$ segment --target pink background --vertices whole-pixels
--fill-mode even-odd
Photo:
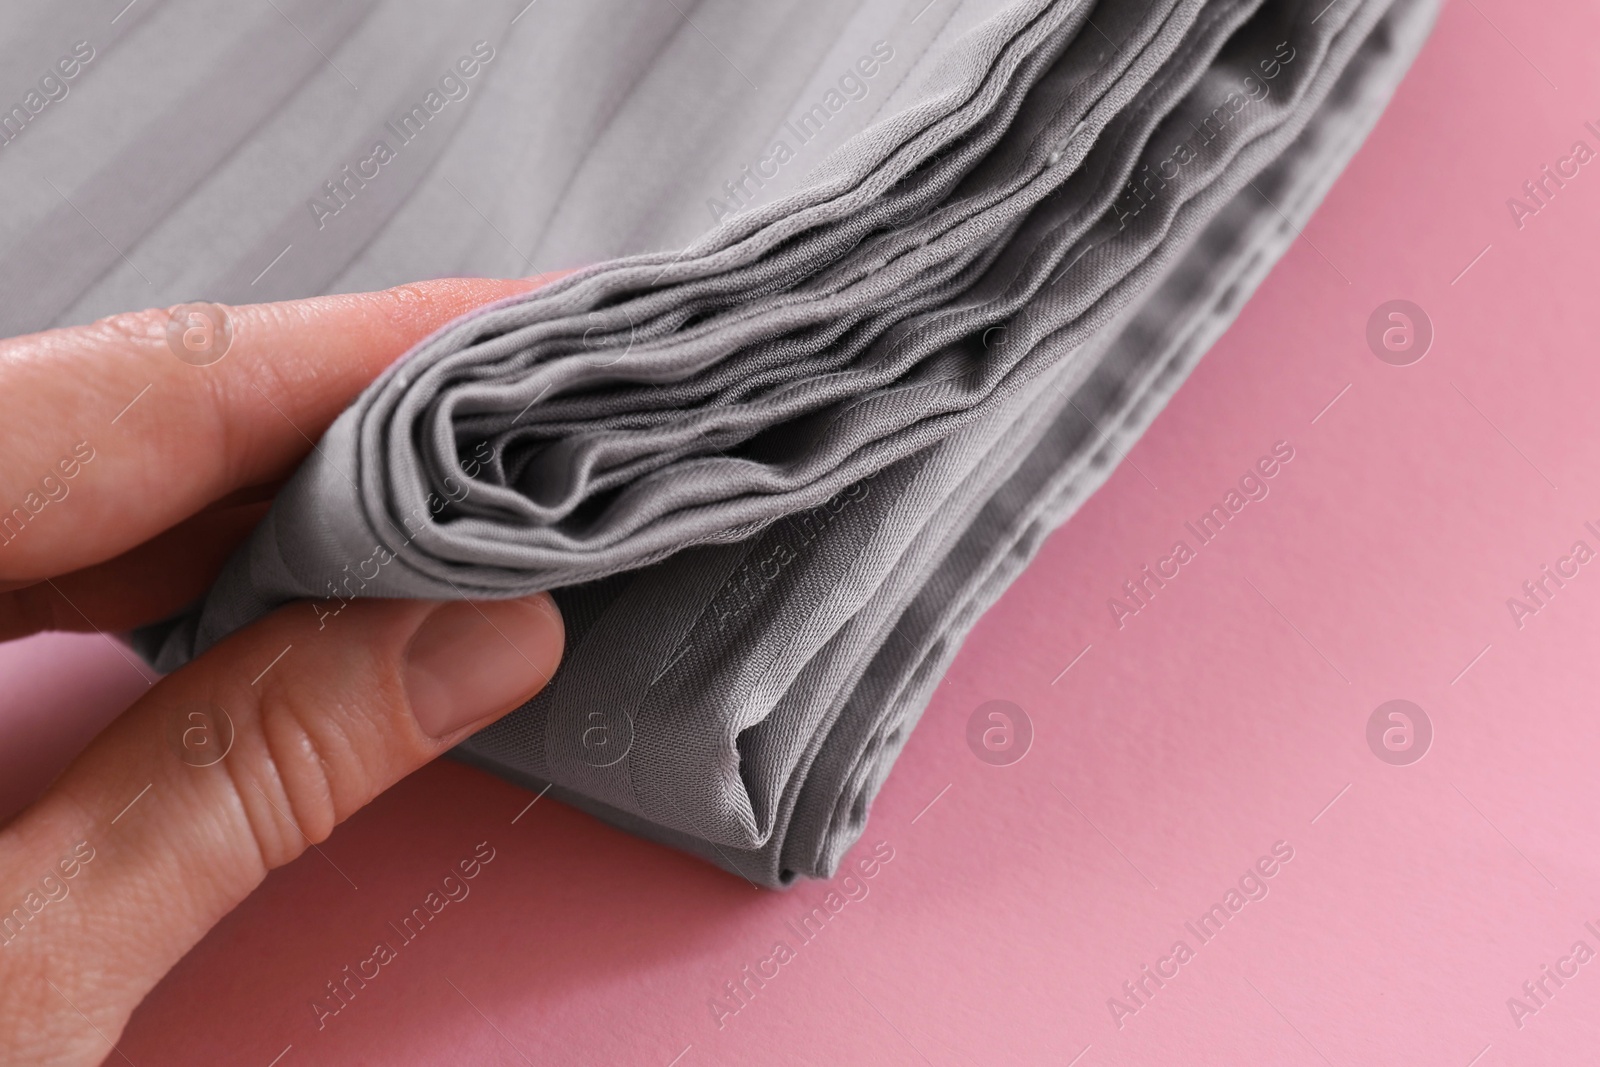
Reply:
[[[1505,602],[1581,537],[1600,550],[1600,434],[1596,433],[1600,164],[1589,165],[1519,231],[1505,202],[1600,123],[1600,9],[1575,0],[1525,7],[1510,0],[1456,0],[1380,126],[1290,254],[1125,463],[972,634],[877,802],[859,857],[882,840],[894,855],[811,943],[785,926],[824,899],[826,884],[774,894],[544,800],[520,817],[531,795],[448,760],[417,773],[267,883],[188,957],[140,1008],[120,1046],[135,1064],[351,1064],[1084,1064],[1572,1064],[1593,1062],[1600,1035],[1600,961],[1590,962],[1519,1029],[1505,1002],[1599,925],[1600,563],[1590,564],[1519,630]],[[100,639],[52,636],[0,648],[0,804],[13,811],[146,683],[122,653]],[[1281,439],[1296,451],[1270,488],[1119,631],[1105,603]],[[310,1004],[346,964],[353,965],[480,840],[496,851],[471,888],[319,1032]],[[1380,363],[1363,340],[1368,314],[1393,297],[1420,303],[1438,332],[1427,358],[1407,368]],[[1019,703],[1037,730],[1031,752],[1011,767],[980,763],[964,743],[968,715],[991,698]],[[1436,731],[1430,752],[1409,767],[1381,763],[1364,739],[1368,715],[1393,697],[1421,705]],[[1210,944],[1185,929],[1279,840],[1295,854]],[[707,1002],[781,938],[796,956],[720,1028]],[[1195,955],[1119,1028],[1106,1002],[1182,938]]]

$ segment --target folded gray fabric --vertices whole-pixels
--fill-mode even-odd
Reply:
[[[784,632],[768,637],[802,665],[763,719],[730,733],[683,728],[707,702],[695,692],[719,693],[716,672],[680,666],[687,641],[663,655],[641,647],[642,678],[666,667],[686,682],[664,706],[656,704],[664,680],[632,688],[621,703],[631,722],[582,699],[601,684],[574,656],[549,692],[463,746],[464,757],[536,786],[555,782],[553,794],[632,830],[695,853],[764,885],[785,885],[798,875],[827,876],[864,829],[868,805],[965,633],[1030,559],[1045,536],[1097,487],[1292,240],[1379,113],[1435,14],[1430,4],[1399,4],[1367,32],[1305,127],[1217,213],[1145,295],[1066,359],[1060,376],[1035,391],[1032,406],[1012,421],[1009,434],[938,507],[921,511],[923,521],[888,574],[861,600],[838,604],[845,619],[824,643],[791,650]],[[654,797],[634,783],[634,799],[621,801],[571,770],[571,754],[596,723],[620,735],[631,725],[636,748],[646,728],[671,723],[678,737],[703,736],[702,767],[736,767],[746,791],[730,787],[706,808],[686,789]],[[601,630],[596,621],[651,617],[637,598],[670,569],[709,571],[698,561],[677,557],[624,584],[614,579],[557,593],[582,647],[608,647],[620,634]],[[841,524],[806,516],[800,530],[773,529],[744,556],[745,573],[772,574],[765,560],[789,558],[784,546],[833,539],[850,577],[870,587],[861,552]],[[746,796],[754,827],[729,828],[724,811],[742,811]],[[853,502],[877,490],[888,471],[843,498]],[[686,783],[704,780],[681,769],[664,780]],[[718,585],[716,598],[747,585],[735,580]],[[641,640],[647,629],[637,622],[623,639]],[[770,632],[771,624],[754,620],[745,631]]]
[[[339,419],[201,604],[138,638],[157,666],[169,670],[276,606],[300,599],[322,615],[354,596],[511,597],[554,586],[569,627],[568,659],[544,694],[462,746],[461,756],[771,886],[829,873],[861,831],[869,804],[960,638],[1054,527],[1098,484],[1284,249],[1374,120],[1431,26],[1434,0],[999,0],[960,6],[915,54],[860,35],[887,24],[880,5],[840,6],[843,25],[810,38],[819,71],[849,48],[851,79],[779,128],[827,131],[838,143],[799,178],[774,149],[751,152],[711,211],[721,224],[678,248],[607,261],[447,326],[390,369]],[[850,93],[905,60],[903,77],[872,112],[848,113]],[[362,185],[330,220],[367,202]]]

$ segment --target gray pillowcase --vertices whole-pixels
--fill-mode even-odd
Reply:
[[[554,794],[631,830],[703,856],[762,885],[786,885],[798,876],[827,877],[863,830],[869,805],[966,631],[1028,562],[1044,538],[1099,485],[1291,242],[1378,115],[1432,22],[1433,6],[1399,4],[1369,27],[1313,114],[1286,146],[1262,145],[1267,164],[1224,203],[1142,295],[1068,357],[1059,376],[1034,388],[1031,403],[996,421],[987,453],[976,438],[952,439],[920,471],[888,470],[826,508],[777,524],[752,543],[679,556],[639,574],[557,592],[579,648],[547,693],[462,746],[462,757]],[[837,622],[796,626],[778,588],[747,597],[750,583],[792,556],[796,566],[831,568],[836,584],[806,603],[828,603]],[[848,515],[880,493],[897,492],[915,517],[900,553],[886,564],[851,530]],[[584,746],[584,731],[598,725],[600,738],[633,737],[629,772],[607,784],[577,765],[609,759],[605,744]],[[884,484],[892,474],[910,481],[958,461],[968,456],[967,474],[930,499]],[[698,631],[682,638],[652,595],[677,577],[684,588],[667,602],[700,605]],[[738,672],[758,644],[782,681],[753,684]],[[628,660],[639,682],[605,680],[619,644],[639,650]],[[694,575],[734,575],[687,595]],[[654,650],[648,621],[666,618],[670,628]],[[716,790],[704,787],[712,769],[729,768]],[[720,664],[701,664],[719,646],[731,648]],[[773,585],[800,582],[778,571]]]
[[[353,596],[510,597],[554,587],[570,629],[567,659],[546,692],[462,746],[461,756],[770,886],[830,873],[862,829],[870,802],[963,634],[1054,528],[1098,485],[1290,241],[1373,122],[1426,35],[1437,6],[1429,0],[1143,0],[1098,4],[992,3],[986,17],[928,51],[920,75],[788,194],[747,208],[683,248],[602,263],[447,326],[390,369],[341,416],[200,605],[138,636],[141,650],[169,670],[261,615],[295,599],[324,616]]]

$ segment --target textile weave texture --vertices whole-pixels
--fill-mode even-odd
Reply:
[[[830,874],[863,829],[871,803],[962,636],[1058,526],[1103,480],[1288,246],[1380,113],[1433,23],[1435,0],[997,0],[963,3],[936,27],[895,23],[893,5],[833,5],[793,41],[830,80],[794,78],[799,104],[711,200],[697,182],[647,178],[634,206],[702,204],[716,223],[698,239],[606,260],[448,325],[393,366],[341,415],[200,604],[138,635],[140,650],[167,671],[269,611],[296,600],[325,615],[354,596],[512,597],[553,588],[569,629],[567,659],[544,693],[461,746],[460,757],[772,887]],[[718,34],[770,35],[774,23],[718,7]],[[838,142],[809,165],[776,149],[807,131]],[[653,85],[668,97],[702,88],[689,78]],[[499,122],[538,124],[501,110]]]

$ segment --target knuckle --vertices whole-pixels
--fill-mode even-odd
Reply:
[[[437,283],[430,284],[413,282],[403,284],[381,291],[373,305],[390,329],[400,335],[421,334],[423,326],[433,318],[439,301],[439,291]]]
[[[326,839],[335,827],[389,784],[392,745],[386,712],[399,694],[384,684],[373,685],[370,680],[381,676],[366,662],[341,664],[340,678],[330,681],[289,671],[263,680],[246,723],[236,723],[235,757],[225,760],[254,841],[268,868],[288,863],[308,847]],[[340,679],[364,679],[366,683],[357,689]],[[346,661],[362,655],[352,651]]]
[[[150,308],[141,311],[117,313],[95,321],[85,328],[90,338],[107,341],[119,347],[136,348],[165,343],[165,333],[169,317],[169,310],[160,308]]]
[[[241,732],[236,741],[237,757],[222,761],[230,780],[249,841],[253,842],[265,869],[277,868],[293,860],[309,846],[327,837],[327,831],[319,829],[317,790],[297,764],[290,746],[285,746],[281,731],[269,732],[262,717],[256,716],[235,728]]]

